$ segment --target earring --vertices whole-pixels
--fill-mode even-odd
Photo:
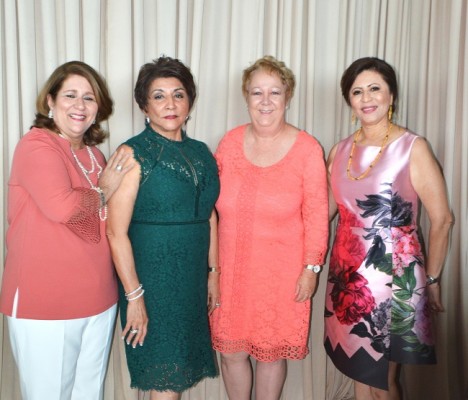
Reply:
[[[96,120],[93,120],[92,124],[96,124]]]
[[[392,105],[390,105],[388,112],[388,120],[391,121],[392,121],[393,109]]]
[[[145,119],[146,124],[149,124],[150,122],[150,118],[147,116]]]
[[[188,114],[187,117],[185,119],[184,123],[186,124],[191,118],[190,114],[189,116]]]
[[[351,124],[354,125],[356,124],[356,114],[355,116],[354,112],[352,112],[351,119]]]
[[[49,119],[53,119],[53,111],[51,108],[48,113],[48,117]]]

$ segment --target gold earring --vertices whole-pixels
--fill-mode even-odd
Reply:
[[[356,114],[355,116],[354,111],[351,116],[351,124],[354,125],[356,124]]]
[[[392,119],[393,112],[393,108],[391,104],[388,111],[388,120],[391,121]]]

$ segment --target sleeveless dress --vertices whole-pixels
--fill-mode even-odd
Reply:
[[[209,219],[219,192],[219,183],[215,159],[205,144],[183,135],[182,141],[172,141],[158,134],[148,124],[146,130],[124,143],[133,149],[134,155],[141,168],[141,180],[129,230],[137,274],[145,290],[144,298],[149,319],[148,332],[144,344],[134,349],[130,345],[125,346],[132,387],[144,390],[172,391],[181,392],[191,387],[204,378],[218,376],[211,344],[207,311],[207,287],[209,236],[210,232]],[[122,285],[119,286],[121,325],[126,325],[126,310],[127,306]]]
[[[262,362],[269,362],[281,359],[303,359],[309,352],[307,345],[310,321],[310,301],[298,303],[294,300],[297,281],[306,264],[323,264],[328,244],[328,201],[326,170],[321,146],[313,137],[304,131],[299,131],[295,142],[289,151],[279,162],[267,167],[260,167],[253,164],[245,157],[243,147],[246,124],[227,133],[220,143],[215,155],[218,162],[222,192],[216,205],[219,216],[219,249],[221,304],[210,316],[214,349],[224,353],[245,352]]]
[[[406,131],[402,136],[386,146],[380,159],[365,178],[357,181],[349,180],[346,170],[353,140],[353,135],[339,143],[331,172],[331,186],[339,213],[339,221],[332,250],[326,295],[325,324],[325,347],[329,356],[340,371],[352,379],[374,387],[388,390],[388,362],[422,364],[435,363],[434,344],[425,288],[426,282],[422,241],[418,235],[417,219],[419,203],[417,195],[410,181],[410,155],[413,144],[418,136]],[[358,176],[371,164],[381,147],[356,145],[352,161],[351,176]]]

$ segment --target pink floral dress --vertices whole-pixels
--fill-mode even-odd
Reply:
[[[422,364],[435,363],[434,346],[425,289],[426,282],[422,242],[418,236],[418,198],[410,179],[409,163],[412,146],[418,136],[406,131],[402,136],[388,145],[384,150],[380,159],[365,178],[357,181],[348,178],[346,170],[353,140],[352,136],[339,143],[331,172],[331,187],[339,212],[339,221],[331,256],[326,296],[325,323],[325,349],[337,368],[352,379],[377,388],[387,389],[388,362]],[[371,164],[380,148],[373,146],[356,146],[353,156],[351,176],[359,176]]]

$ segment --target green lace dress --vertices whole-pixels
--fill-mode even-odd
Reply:
[[[219,183],[215,159],[205,144],[183,135],[182,141],[178,142],[169,140],[155,132],[147,125],[146,130],[124,143],[133,149],[135,158],[141,166],[141,180],[129,231],[138,276],[145,289],[144,297],[149,319],[148,332],[143,346],[132,347],[126,344],[126,352],[132,387],[144,390],[172,391],[181,392],[193,386],[204,378],[217,376],[214,354],[211,345],[207,311],[207,284],[209,237],[210,232],[209,219],[219,192]],[[123,289],[120,284],[120,311],[122,326],[126,325],[126,302]]]

